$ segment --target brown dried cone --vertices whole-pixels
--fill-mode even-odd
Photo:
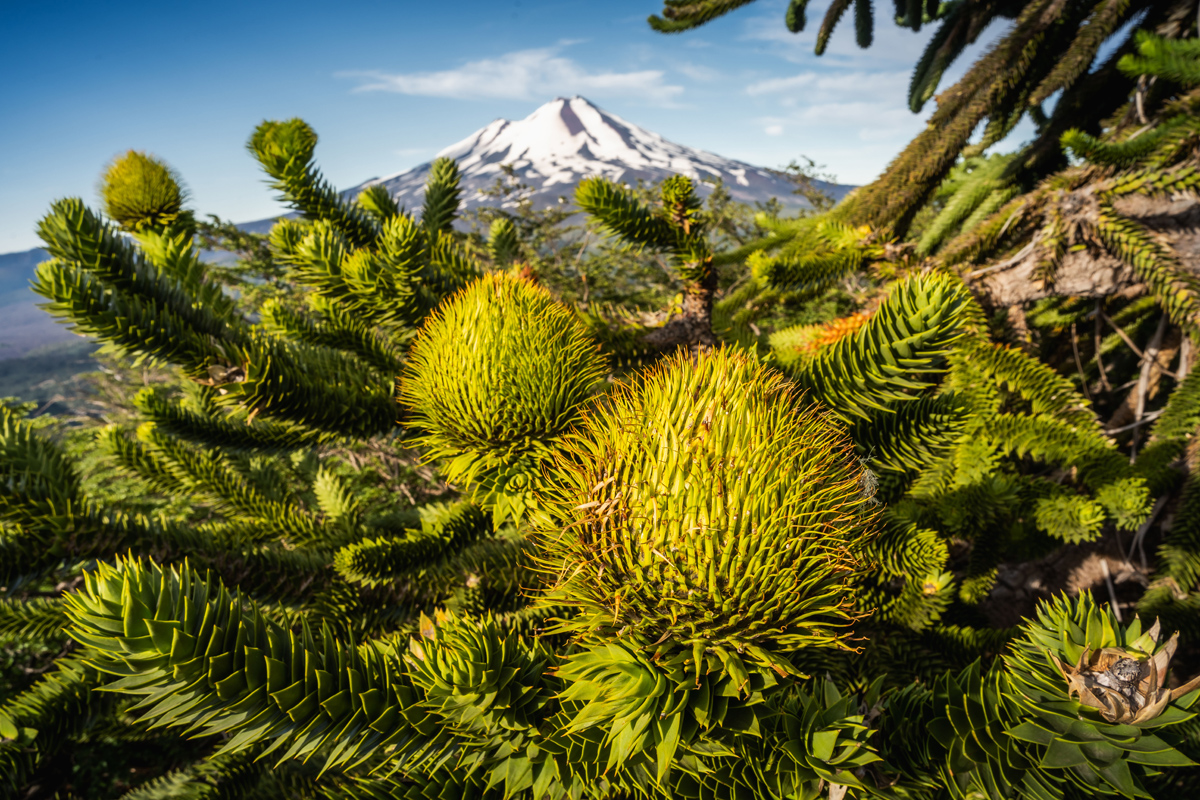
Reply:
[[[1085,706],[1098,709],[1103,717],[1110,722],[1137,725],[1155,718],[1172,702],[1200,686],[1200,675],[1174,690],[1165,688],[1168,666],[1177,648],[1179,636],[1178,632],[1151,657],[1140,659],[1122,648],[1108,647],[1097,650],[1085,649],[1073,667],[1050,655],[1068,682],[1069,693]],[[1157,643],[1160,627],[1157,621],[1146,634]]]
[[[1176,639],[1159,644],[1160,627],[1157,623],[1144,631],[1139,618],[1123,625],[1111,611],[1098,606],[1089,591],[1076,598],[1059,596],[1041,604],[1035,620],[1028,621],[1004,658],[1004,698],[1014,719],[1024,720],[1007,730],[1041,781],[1048,786],[1066,782],[1094,796],[1149,797],[1144,781],[1169,769],[1196,766],[1189,756],[1174,747],[1180,732],[1169,730],[1194,718],[1193,706],[1200,697],[1200,680],[1193,680],[1173,691],[1165,689],[1169,665],[1178,643]]]

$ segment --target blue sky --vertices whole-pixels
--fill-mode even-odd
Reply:
[[[793,36],[782,26],[786,0],[762,0],[696,31],[670,37],[650,31],[644,18],[661,7],[653,0],[460,0],[456,2],[293,2],[55,3],[0,0],[0,253],[38,246],[34,225],[54,198],[77,195],[94,204],[98,174],[112,157],[130,148],[156,153],[184,175],[197,210],[240,221],[267,217],[280,209],[243,144],[263,118],[303,117],[319,132],[318,162],[335,185],[346,186],[413,166],[498,117],[521,118],[551,98],[576,94],[676,142],[765,166],[779,166],[803,154],[825,165],[845,183],[870,181],[924,123],[904,105],[908,76],[933,28],[914,34],[880,18],[873,48],[857,49],[848,15],[824,57],[813,56],[812,43],[827,0],[813,0],[807,31]],[[982,42],[955,65],[955,78],[980,51]],[[989,41],[1003,29],[997,24],[982,37]]]

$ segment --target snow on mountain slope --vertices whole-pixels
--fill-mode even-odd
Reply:
[[[464,209],[496,202],[481,193],[503,175],[501,165],[510,164],[521,182],[531,187],[531,198],[537,206],[555,204],[562,195],[570,202],[575,185],[586,176],[601,175],[618,182],[635,185],[639,178],[655,182],[678,172],[698,181],[706,177],[720,177],[736,200],[751,202],[777,197],[790,209],[808,205],[794,193],[791,181],[758,167],[680,145],[603,110],[578,95],[570,99],[558,98],[540,107],[520,122],[498,119],[463,140],[439,152],[436,156],[456,159],[463,177]],[[389,177],[373,179],[344,193],[352,198],[367,185],[383,184],[403,207],[419,212],[430,163]],[[821,183],[838,200],[853,187]]]

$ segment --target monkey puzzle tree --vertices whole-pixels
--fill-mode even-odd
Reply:
[[[260,125],[249,148],[301,219],[277,222],[269,246],[304,299],[248,309],[224,292],[197,256],[193,220],[174,174],[155,159],[130,153],[105,173],[103,215],[72,199],[55,203],[39,228],[54,259],[39,267],[36,287],[52,313],[132,356],[176,365],[188,391],[139,394],[137,433],[109,428],[97,439],[121,469],[163,492],[192,495],[206,513],[184,520],[145,517],[90,501],[62,449],[11,408],[0,412],[0,550],[5,590],[0,630],[29,640],[72,641],[42,679],[0,704],[0,762],[8,793],[34,792],[57,754],[99,731],[125,744],[175,732],[191,738],[190,760],[132,790],[132,797],[943,797],[1146,797],[1193,764],[1197,689],[1170,670],[1180,640],[1099,607],[1088,593],[1046,601],[1018,630],[993,627],[978,610],[1004,557],[1041,555],[1146,521],[1193,426],[1195,393],[1175,391],[1152,444],[1134,466],[1103,432],[1076,387],[1028,353],[993,342],[984,311],[960,278],[941,270],[900,275],[869,315],[761,336],[752,331],[755,302],[782,292],[805,293],[888,253],[839,218],[780,223],[782,255],[754,255],[741,286],[718,297],[720,269],[738,269],[747,252],[716,253],[691,181],[673,177],[653,205],[596,178],[580,186],[578,203],[613,235],[661,254],[686,289],[671,313],[646,322],[610,309],[571,309],[508,262],[516,247],[510,227],[493,226],[489,264],[474,257],[453,230],[459,179],[453,161],[435,163],[419,220],[373,186],[351,201],[329,186],[314,165],[315,133],[298,120]],[[459,489],[452,502],[368,503],[335,454],[348,440],[421,449]]]

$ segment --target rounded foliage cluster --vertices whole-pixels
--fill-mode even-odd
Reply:
[[[550,696],[543,682],[547,659],[545,652],[528,646],[518,635],[503,630],[490,615],[481,618],[461,617],[440,609],[432,620],[422,614],[420,620],[420,636],[410,640],[408,652],[404,656],[412,681],[424,694],[426,705],[463,730],[473,729],[483,732],[499,727],[511,731],[527,727]]]
[[[278,169],[282,167],[283,163],[290,162],[301,165],[306,164],[312,159],[318,139],[316,132],[299,117],[284,121],[265,121],[257,127],[246,146],[259,159]]]
[[[739,351],[725,349],[672,357],[638,383],[619,389],[603,410],[586,416],[577,433],[568,438],[559,465],[566,490],[555,501],[562,527],[544,537],[556,583],[552,594],[584,611],[567,625],[581,631],[596,630],[634,638],[649,646],[734,650],[759,663],[787,669],[786,653],[805,646],[836,646],[844,642],[852,617],[847,583],[857,567],[852,551],[866,531],[865,502],[850,441],[827,414],[805,406],[785,379]]]
[[[401,399],[412,411],[415,423],[426,431],[425,443],[442,456],[464,453],[518,453],[532,449],[559,435],[578,419],[581,405],[604,374],[604,360],[575,315],[541,288],[524,279],[506,274],[489,274],[445,302],[424,327],[412,349],[401,384]]]
[[[183,213],[186,194],[177,175],[161,161],[144,153],[131,150],[113,161],[106,170],[101,180],[101,193],[107,215],[118,223],[124,230],[137,231],[169,225],[178,220]]]

